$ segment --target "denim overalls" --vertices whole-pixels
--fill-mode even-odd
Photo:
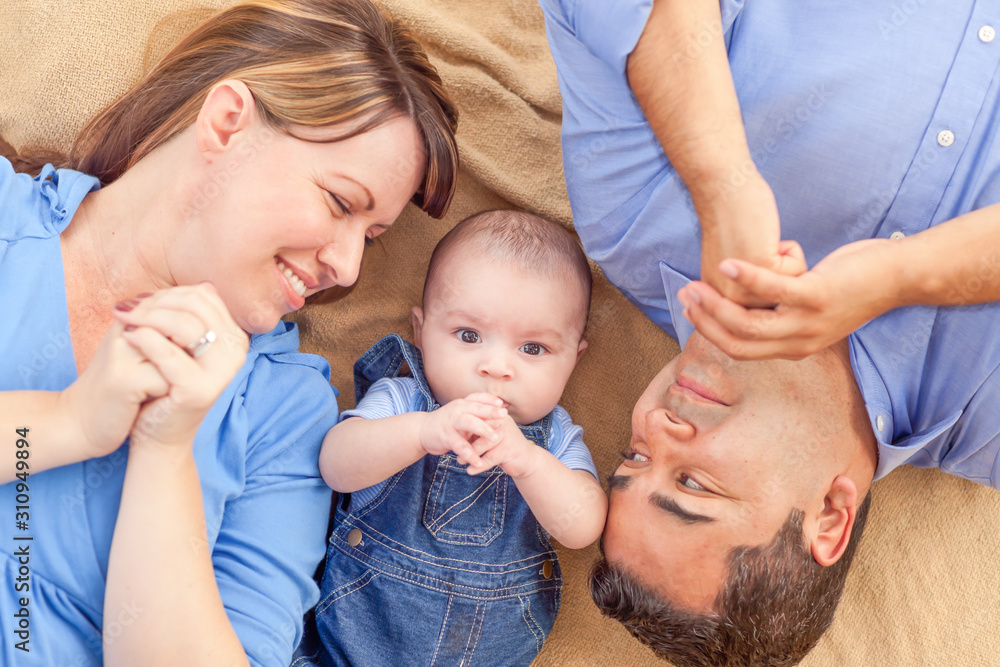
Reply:
[[[529,665],[542,647],[559,609],[562,578],[555,551],[510,477],[498,467],[471,477],[451,452],[441,456],[428,455],[389,479],[373,501],[353,512],[338,503],[313,628],[307,622],[306,635],[293,667],[312,665],[364,667],[426,665]],[[395,334],[378,341],[354,366],[356,394],[359,400],[379,377],[396,377],[407,364],[432,410],[438,407],[426,384],[419,350]],[[546,448],[552,416],[521,428],[526,438]]]

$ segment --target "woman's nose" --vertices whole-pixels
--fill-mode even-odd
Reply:
[[[334,285],[347,286],[352,285],[358,278],[364,247],[364,234],[357,239],[340,239],[322,246],[318,254],[318,259],[324,268],[324,272]]]

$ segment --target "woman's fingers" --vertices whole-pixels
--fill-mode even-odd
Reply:
[[[192,373],[201,373],[198,362],[158,331],[149,327],[138,327],[134,329],[126,329],[122,334],[123,338],[145,356],[174,391],[174,400],[194,401],[197,405],[214,402],[216,392],[202,383],[186,382]],[[184,395],[176,395],[180,390]]]
[[[127,322],[130,327],[142,327],[154,329],[180,347],[186,349],[196,342],[209,330],[209,326],[198,317],[186,310],[179,310],[157,307],[138,309],[126,312],[121,310],[116,307],[115,311],[120,321]]]

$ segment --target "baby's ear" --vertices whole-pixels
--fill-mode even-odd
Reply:
[[[584,352],[588,348],[588,343],[585,339],[581,338],[578,349],[577,354],[577,362],[581,358]]]
[[[412,317],[413,337],[414,343],[418,348],[422,348],[421,340],[421,336],[423,320],[423,312],[421,307],[416,306],[412,308]]]

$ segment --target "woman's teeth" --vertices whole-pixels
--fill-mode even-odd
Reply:
[[[306,288],[305,284],[291,269],[287,267],[279,260],[277,264],[279,268],[288,280],[299,296],[305,296]]]

